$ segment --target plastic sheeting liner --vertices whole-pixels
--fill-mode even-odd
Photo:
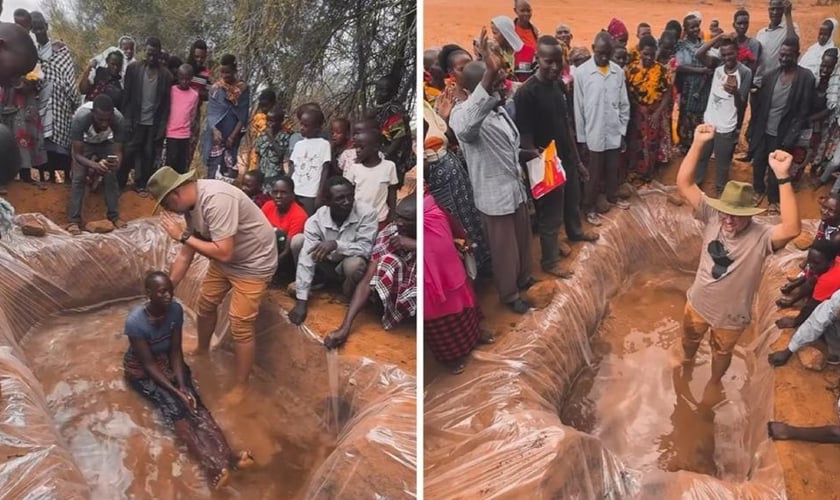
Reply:
[[[642,497],[691,499],[784,498],[784,484],[773,446],[767,438],[765,425],[773,412],[773,375],[764,359],[775,331],[769,311],[782,275],[782,265],[794,257],[793,250],[784,250],[769,259],[756,303],[755,332],[741,339],[750,375],[740,394],[748,409],[743,442],[748,462],[744,481],[731,481],[691,472],[642,471],[631,468],[600,439],[563,424],[560,419],[578,376],[594,362],[589,340],[608,311],[608,299],[616,295],[631,274],[649,265],[694,273],[700,247],[700,226],[687,206],[679,208],[667,203],[665,187],[643,191],[628,211],[616,210],[607,215],[598,244],[582,246],[576,267],[586,269],[571,280],[558,282],[560,290],[547,308],[527,314],[510,332],[498,337],[495,345],[474,352],[465,372],[457,376],[443,375],[426,385],[424,410],[425,448],[424,490],[426,498],[547,498],[578,499]]]
[[[49,229],[45,238],[26,238],[17,229],[0,241],[0,462],[0,498],[85,499],[92,494],[79,465],[53,421],[43,390],[19,344],[25,335],[41,320],[57,313],[140,296],[143,276],[150,269],[165,269],[177,249],[152,220],[136,221],[127,228],[105,235],[71,236],[39,215]],[[343,404],[349,411],[334,450],[309,472],[299,496],[306,498],[410,498],[414,496],[416,463],[415,408],[415,378],[393,366],[368,359],[342,356],[339,361]],[[264,303],[256,322],[257,370],[296,397],[289,405],[296,424],[292,430],[278,424],[278,431],[306,435],[320,435],[320,418],[327,391],[325,349],[314,335],[303,335],[287,321],[280,308]],[[176,292],[188,310],[195,306],[201,276],[206,272],[207,261],[199,257]],[[226,332],[226,303],[220,309],[219,331]],[[228,336],[222,336],[213,340],[222,347],[222,353],[230,351]],[[121,358],[107,361],[115,365],[121,364]]]

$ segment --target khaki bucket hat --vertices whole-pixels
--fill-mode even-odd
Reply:
[[[163,199],[171,192],[185,183],[194,180],[195,176],[195,171],[191,170],[184,174],[180,174],[170,166],[164,166],[159,169],[152,175],[147,184],[147,189],[152,196],[156,201],[155,210],[158,209]]]
[[[723,191],[719,199],[710,198],[706,200],[707,204],[720,212],[735,216],[751,216],[760,214],[766,211],[766,209],[755,207],[753,200],[755,193],[753,186],[748,183],[736,181],[729,181],[725,186]]]

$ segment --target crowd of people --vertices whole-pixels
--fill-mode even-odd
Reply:
[[[273,89],[261,89],[254,102],[246,76],[240,75],[235,55],[224,54],[216,65],[206,42],[195,40],[183,60],[163,48],[160,39],[148,36],[141,47],[128,35],[90,60],[88,66],[77,73],[69,46],[49,37],[49,26],[42,13],[15,10],[13,23],[0,23],[0,97],[4,105],[0,130],[0,153],[9,161],[0,167],[2,188],[14,178],[48,188],[47,182],[69,185],[66,232],[76,236],[84,232],[83,208],[84,196],[103,191],[109,225],[98,233],[127,227],[119,212],[119,198],[127,188],[156,201],[162,230],[181,246],[169,270],[149,273],[144,284],[148,301],[132,309],[124,325],[130,344],[124,363],[128,385],[156,406],[202,465],[213,487],[224,486],[231,471],[254,463],[248,452],[233,453],[195,390],[181,351],[182,306],[172,297],[198,253],[211,261],[200,287],[197,308],[198,356],[209,351],[221,301],[230,293],[229,319],[235,362],[232,385],[224,400],[234,406],[246,398],[255,355],[255,321],[267,287],[287,284],[296,301],[288,317],[297,326],[305,321],[312,291],[335,283],[349,304],[341,325],[323,340],[330,350],[343,345],[360,310],[372,305],[380,310],[383,327],[388,330],[416,315],[416,196],[412,193],[397,202],[397,193],[413,163],[411,128],[405,106],[398,101],[399,76],[391,73],[376,82],[374,112],[328,120],[316,101],[297,106],[293,119],[286,119],[287,101]],[[13,208],[1,197],[4,231]]]
[[[424,201],[424,337],[434,357],[457,373],[476,344],[493,340],[483,332],[473,284],[476,277],[492,278],[501,302],[520,315],[531,308],[522,293],[535,283],[530,256],[532,232],[538,235],[541,271],[561,279],[570,277],[574,271],[560,264],[571,248],[559,238],[562,229],[568,242],[597,242],[604,212],[629,208],[636,188],[649,182],[674,159],[683,157],[677,178],[678,196],[668,198],[675,204],[689,204],[703,225],[703,243],[695,281],[687,294],[682,337],[682,373],[690,375],[700,343],[708,331],[712,353],[711,378],[702,399],[717,404],[735,346],[748,325],[765,258],[784,247],[800,234],[801,224],[794,190],[807,172],[816,187],[829,183],[840,166],[840,70],[835,42],[837,19],[824,19],[812,44],[801,40],[789,0],[768,0],[766,22],[751,32],[751,13],[744,9],[734,10],[728,32],[722,20],[713,20],[705,31],[699,11],[668,22],[656,37],[651,23],[639,23],[632,43],[627,25],[615,18],[595,35],[591,47],[576,46],[571,25],[561,22],[552,34],[541,34],[532,20],[535,15],[528,0],[515,0],[513,14],[494,16],[469,48],[450,43],[424,51],[424,177],[427,189]],[[797,328],[788,348],[770,355],[771,365],[782,365],[802,346],[823,338],[828,345],[828,362],[840,364],[836,307],[840,297],[840,181],[835,181],[829,196],[820,199],[822,220],[813,241],[796,245],[809,251],[801,273],[781,290],[780,309],[801,306],[797,315],[778,319],[778,328]],[[772,422],[769,433],[772,438],[838,442],[840,425],[810,430]],[[564,180],[546,192],[528,164],[548,151],[555,151],[564,168]],[[752,163],[752,183],[733,181],[730,169],[741,135],[748,141],[739,161]],[[781,216],[775,226],[752,218],[760,214]],[[700,187],[710,177],[708,196]],[[715,173],[706,173],[713,158]]]

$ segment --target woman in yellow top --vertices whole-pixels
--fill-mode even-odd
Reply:
[[[654,173],[661,141],[664,140],[662,123],[663,115],[669,109],[671,82],[670,73],[664,65],[656,61],[657,49],[657,42],[652,36],[646,35],[639,42],[639,58],[627,66],[626,73],[631,112],[630,122],[627,130],[628,160],[628,169],[631,175],[648,182]]]

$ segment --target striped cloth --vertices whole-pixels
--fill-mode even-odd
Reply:
[[[397,225],[392,223],[387,226],[379,233],[371,255],[371,262],[377,262],[376,270],[369,284],[378,295],[384,307],[382,322],[386,330],[392,329],[405,318],[416,316],[416,300],[417,296],[416,285],[416,252],[395,249],[391,243],[391,238],[398,235]]]

